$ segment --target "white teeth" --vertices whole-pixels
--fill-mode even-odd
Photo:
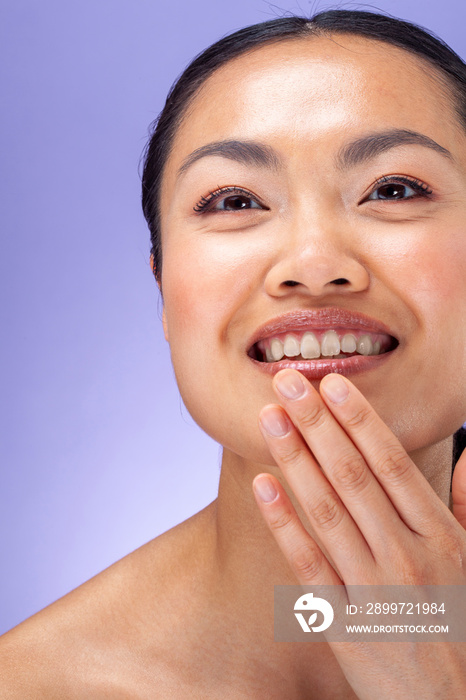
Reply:
[[[296,337],[291,335],[287,335],[284,344],[283,348],[284,354],[288,357],[297,357],[300,353],[300,343]]]
[[[321,350],[320,349],[320,345],[314,333],[310,332],[306,332],[303,336],[301,343],[301,354],[304,359],[316,359],[320,357]]]
[[[265,348],[265,357],[267,362],[277,362],[284,357],[291,358],[301,357],[308,360],[330,357],[344,359],[347,354],[358,353],[365,356],[374,355],[379,355],[381,351],[381,340],[373,342],[371,336],[367,334],[362,335],[357,339],[353,333],[346,333],[340,339],[336,330],[328,330],[323,335],[320,343],[315,334],[311,332],[305,332],[300,341],[296,335],[288,334],[283,341],[278,338],[272,338],[270,346]]]
[[[281,359],[284,355],[284,351],[283,344],[279,339],[274,338],[271,343],[271,356],[272,354],[273,361],[277,361]]]
[[[369,335],[362,335],[357,342],[357,352],[363,355],[371,355],[373,352],[373,346],[372,341]]]
[[[331,330],[324,333],[322,338],[321,345],[321,352],[322,356],[326,357],[338,355],[340,352],[340,343],[338,335],[335,330]]]
[[[355,336],[351,334],[345,334],[341,341],[341,351],[344,353],[352,353],[356,351],[357,344]]]

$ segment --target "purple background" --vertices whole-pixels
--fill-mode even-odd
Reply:
[[[149,267],[149,236],[140,210],[138,164],[149,125],[160,109],[170,84],[194,55],[229,31],[291,11],[306,14],[331,6],[326,3],[283,0],[276,5],[259,0],[162,2],[154,0],[3,0],[0,10],[1,140],[1,229],[0,282],[2,290],[1,320],[0,521],[0,634],[47,605],[143,543],[201,509],[215,497],[219,472],[219,447],[196,427],[179,398],[160,321],[161,304]],[[379,0],[376,6],[351,3],[339,4],[346,9],[378,8],[432,28],[460,54],[466,56],[464,0],[427,1]]]

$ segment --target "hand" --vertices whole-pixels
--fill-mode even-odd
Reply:
[[[303,526],[289,498],[277,479],[269,474],[258,475],[254,481],[254,491],[261,512],[297,579],[302,585],[403,584],[418,585],[465,584],[466,534],[461,524],[466,521],[465,457],[461,458],[455,478],[455,510],[458,520],[441,501],[393,434],[354,385],[340,375],[329,375],[321,381],[320,393],[296,370],[284,370],[275,376],[274,385],[282,405],[268,405],[261,411],[260,424],[271,453],[302,508],[322,548]],[[466,696],[466,651],[460,643],[338,643],[331,646],[349,682],[360,699],[402,700],[414,697],[439,700]]]

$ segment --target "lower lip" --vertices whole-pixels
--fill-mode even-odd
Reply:
[[[382,354],[369,356],[357,355],[346,358],[336,359],[330,358],[323,360],[305,360],[295,361],[288,359],[271,363],[263,362],[250,358],[253,363],[261,370],[270,375],[274,375],[284,369],[294,369],[299,371],[309,380],[320,380],[329,373],[336,373],[348,376],[378,368],[392,356],[396,349],[395,349]]]

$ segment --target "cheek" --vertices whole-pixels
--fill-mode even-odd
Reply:
[[[355,383],[369,399],[382,418],[394,432],[408,451],[415,450],[451,435],[466,418],[466,274],[466,228],[458,218],[454,221],[435,222],[427,220],[424,226],[382,227],[366,231],[363,248],[368,252],[365,261],[372,270],[374,277],[373,299],[388,294],[399,319],[400,327],[405,329],[398,361],[388,368],[387,375],[381,375],[380,389],[374,386],[371,376],[355,378]]]
[[[257,316],[256,305],[270,246],[257,241],[251,246],[251,235],[234,233],[216,240],[212,236],[209,241],[197,240],[196,244],[172,243],[164,249],[164,299],[172,362],[181,396],[189,412],[198,425],[215,440],[236,452],[241,448],[246,456],[263,461],[270,458],[257,426],[257,418],[260,408],[274,397],[268,380],[260,380],[267,388],[266,396],[262,396],[260,389],[251,396],[251,375],[244,349],[247,339],[263,316]]]
[[[374,258],[378,276],[388,288],[410,308],[422,326],[436,328],[456,321],[460,334],[466,327],[466,226],[457,222],[446,221],[444,222],[427,222],[424,227],[408,228],[386,236],[382,235],[375,247],[373,239],[367,239],[367,249],[374,245]]]
[[[464,274],[466,261],[466,228],[463,227],[454,232],[448,231],[448,235],[443,235],[445,231],[439,231],[435,241],[430,240],[426,246],[421,247],[417,252],[422,267],[430,278],[436,294],[439,298],[439,303],[447,303],[452,300],[452,293],[457,292],[466,287],[466,275]]]
[[[214,382],[228,375],[230,363],[238,345],[237,324],[248,317],[248,303],[253,285],[251,274],[257,280],[257,262],[255,271],[248,246],[236,245],[230,233],[229,241],[208,235],[182,238],[167,245],[164,252],[163,284],[165,313],[172,360],[180,390],[184,399],[187,394],[192,395],[194,404],[196,396],[206,392]]]
[[[247,232],[235,232],[218,235],[207,234],[184,239],[180,243],[174,242],[167,245],[164,251],[163,288],[170,340],[176,335],[189,333],[195,342],[196,337],[216,336],[221,340],[250,296],[263,272],[260,266],[265,254],[252,244]]]
[[[416,315],[419,331],[412,350],[413,360],[405,380],[409,386],[408,401],[398,419],[406,435],[416,435],[421,445],[432,439],[448,436],[466,419],[466,295],[466,231],[463,226],[455,228],[450,224],[406,248],[404,262],[401,267],[403,278],[398,281],[406,302]]]
[[[180,336],[190,334],[193,341],[197,334],[201,335],[209,330],[209,326],[206,327],[206,320],[213,314],[214,318],[218,317],[225,302],[223,291],[231,274],[224,263],[219,269],[218,261],[215,256],[204,254],[200,247],[188,246],[177,246],[172,244],[165,247],[164,254],[163,281],[164,301],[170,342],[174,342]]]
[[[431,237],[424,245],[420,245],[411,253],[412,287],[411,291],[413,298],[422,310],[426,326],[434,336],[450,331],[454,333],[455,342],[460,341],[462,345],[456,346],[463,349],[466,331],[466,230],[462,228],[453,233],[450,228],[447,236],[444,231],[439,231],[435,239]],[[447,342],[454,338],[443,338]]]

